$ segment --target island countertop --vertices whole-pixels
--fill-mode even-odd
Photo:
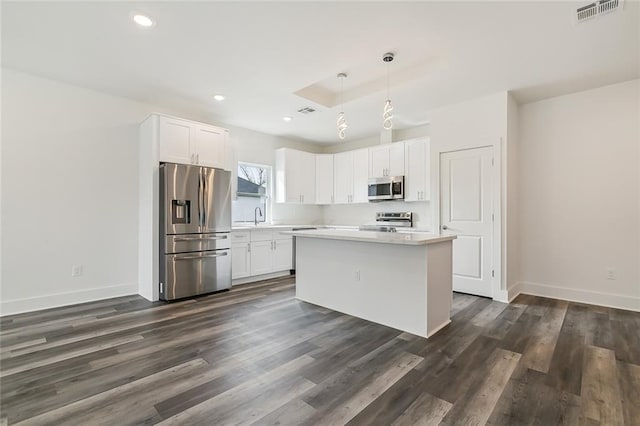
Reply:
[[[307,230],[283,232],[285,234],[301,237],[340,240],[403,245],[424,245],[453,240],[457,238],[455,235],[439,235],[417,232],[383,232],[352,230],[322,229],[316,230]]]

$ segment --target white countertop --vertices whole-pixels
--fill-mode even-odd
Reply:
[[[423,245],[449,241],[458,238],[454,235],[439,235],[417,232],[403,232],[399,233],[333,229],[317,229],[319,230],[295,231],[288,231],[283,233],[299,237],[343,240],[390,244],[411,245]]]
[[[313,225],[286,225],[264,224],[255,225],[251,224],[235,224],[232,226],[232,230],[268,230],[288,228],[320,228],[323,226]]]

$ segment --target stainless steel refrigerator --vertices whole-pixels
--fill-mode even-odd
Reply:
[[[224,170],[191,165],[165,163],[160,166],[160,299],[171,300],[223,290],[231,287],[231,245],[230,241],[231,221],[231,173]]]

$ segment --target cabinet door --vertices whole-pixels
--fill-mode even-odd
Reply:
[[[353,151],[353,188],[352,203],[368,203],[368,173],[369,157],[367,149]]]
[[[426,140],[410,140],[405,143],[406,174],[405,176],[405,201],[422,201],[425,195],[426,179],[425,173],[426,169]]]
[[[316,192],[316,179],[315,172],[316,168],[315,159],[315,154],[299,151],[299,157],[296,173],[293,177],[300,185],[300,193],[302,197],[302,203],[307,204],[315,204]]]
[[[286,239],[273,240],[274,247],[273,256],[273,271],[276,272],[280,271],[289,270],[292,268],[292,254],[293,242],[291,237]]]
[[[389,163],[387,171],[387,176],[401,176],[405,175],[405,146],[404,142],[396,142],[390,144],[389,149]]]
[[[273,256],[272,241],[261,241],[259,242],[251,242],[250,248],[251,252],[251,266],[250,268],[252,276],[264,274],[272,272]]]
[[[190,122],[164,117],[159,117],[159,161],[183,164],[192,164],[191,150],[194,143],[194,127]]]
[[[430,200],[431,190],[431,152],[430,148],[431,148],[430,140],[426,138],[425,143],[425,164],[424,168],[425,180],[425,186],[423,196],[424,201]]]
[[[286,148],[276,150],[275,172],[276,176],[276,202],[281,203],[302,203],[302,192],[303,182],[298,178],[302,170],[301,161],[304,161],[301,151],[294,150]]]
[[[387,170],[389,167],[389,147],[386,145],[369,148],[369,177],[380,177],[387,176]]]
[[[224,169],[226,165],[225,150],[225,130],[209,126],[195,125],[195,143],[192,151],[196,156],[196,163],[203,166],[210,167],[214,167]]]
[[[349,203],[353,194],[353,152],[344,152],[334,155],[334,203],[339,204],[344,204]]]
[[[315,156],[316,166],[316,204],[332,204],[334,195],[334,156],[330,154],[319,154]]]
[[[232,256],[232,279],[235,279],[247,277],[251,275],[251,268],[249,243],[241,243],[237,244],[232,244],[231,254]]]

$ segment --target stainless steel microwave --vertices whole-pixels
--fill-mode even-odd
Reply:
[[[404,176],[386,176],[388,177],[372,178],[368,179],[368,200],[371,201],[400,200],[404,199]]]

